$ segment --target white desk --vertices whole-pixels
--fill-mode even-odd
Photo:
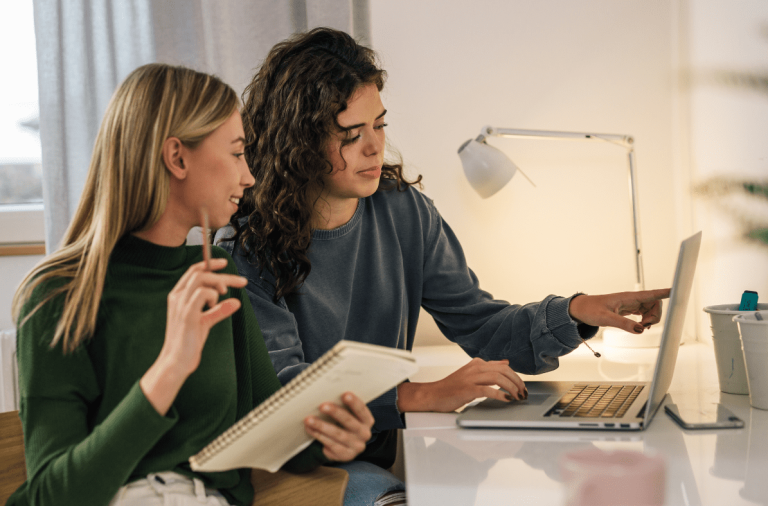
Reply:
[[[713,402],[723,403],[746,422],[746,428],[711,431],[682,431],[660,408],[647,431],[629,433],[601,432],[460,429],[455,426],[456,414],[410,413],[406,415],[407,429],[403,431],[406,479],[409,506],[444,505],[562,505],[564,500],[564,488],[559,479],[558,460],[562,453],[592,446],[607,450],[626,449],[663,454],[666,464],[666,505],[717,505],[768,504],[768,412],[750,408],[748,396],[719,393],[713,350],[709,345],[697,343],[681,346],[669,398],[682,407],[694,407]],[[632,350],[632,357],[602,348],[601,343],[595,343],[594,348],[604,353],[603,358],[594,358],[584,346],[562,359],[559,370],[535,377],[523,376],[523,380],[650,380],[656,352],[651,350]],[[469,360],[447,347],[414,351],[423,367],[413,381],[431,381],[445,376]]]

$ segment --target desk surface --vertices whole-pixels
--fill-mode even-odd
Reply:
[[[436,505],[562,505],[565,497],[558,469],[559,457],[566,452],[594,447],[609,451],[623,449],[663,455],[666,463],[665,505],[715,505],[768,504],[768,412],[750,408],[748,396],[719,393],[713,350],[710,344],[690,343],[681,347],[674,377],[666,402],[674,402],[683,408],[694,408],[719,401],[745,421],[745,428],[713,431],[682,431],[660,408],[647,431],[629,433],[568,431],[458,429],[455,424],[456,413],[410,413],[406,415],[407,429],[403,431],[405,465],[409,506]],[[621,381],[650,380],[657,350],[625,350],[607,349],[595,343],[603,358],[594,358],[584,346],[562,359],[559,370],[539,376],[523,376],[524,380],[609,380]],[[414,381],[430,381],[444,376],[468,360],[450,346],[415,351],[422,368]]]

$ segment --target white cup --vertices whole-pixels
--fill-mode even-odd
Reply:
[[[749,392],[743,353],[737,325],[733,320],[734,316],[745,312],[738,310],[740,304],[722,304],[709,306],[703,309],[710,317],[713,340],[720,390],[725,393],[748,395]],[[758,310],[768,310],[768,304],[758,304]]]
[[[758,311],[763,319],[758,321],[755,312],[744,312],[732,318],[737,324],[741,340],[745,361],[751,406],[759,409],[768,410],[768,311]]]

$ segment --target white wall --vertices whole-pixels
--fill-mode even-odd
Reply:
[[[456,151],[462,142],[477,135],[484,124],[514,128],[632,134],[636,140],[642,237],[647,287],[667,287],[671,281],[680,238],[691,232],[690,207],[679,203],[687,187],[686,157],[679,153],[681,126],[677,76],[679,55],[678,2],[637,0],[441,1],[371,0],[372,42],[390,76],[383,97],[388,111],[388,139],[401,153],[411,175],[424,174],[425,193],[433,199],[462,242],[471,267],[477,273],[483,288],[500,298],[519,303],[539,300],[548,294],[603,293],[632,289],[634,280],[630,213],[624,150],[613,145],[495,138],[488,142],[506,152],[536,183],[537,189],[519,176],[492,198],[482,201],[466,183]],[[439,332],[429,318],[421,318],[420,343],[440,342]]]
[[[763,0],[689,0],[690,29],[687,39],[689,45],[691,78],[690,100],[691,162],[695,183],[714,177],[768,181],[768,88],[764,85],[762,91],[736,86],[725,86],[712,79],[712,73],[723,71],[757,74],[768,78],[768,3]],[[697,198],[694,202],[696,213],[696,226],[705,230],[699,268],[699,308],[714,304],[738,303],[744,289],[756,290],[764,303],[768,298],[768,247],[749,244],[741,239],[743,230],[737,219],[714,201]],[[708,317],[700,311],[701,340],[710,341]],[[763,210],[763,222],[768,226],[768,212]],[[731,202],[736,208],[743,204],[736,200]]]

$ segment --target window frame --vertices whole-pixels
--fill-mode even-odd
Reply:
[[[0,256],[38,255],[45,254],[45,229],[44,206],[41,202],[31,204],[0,204],[0,230],[3,234],[0,238]]]

